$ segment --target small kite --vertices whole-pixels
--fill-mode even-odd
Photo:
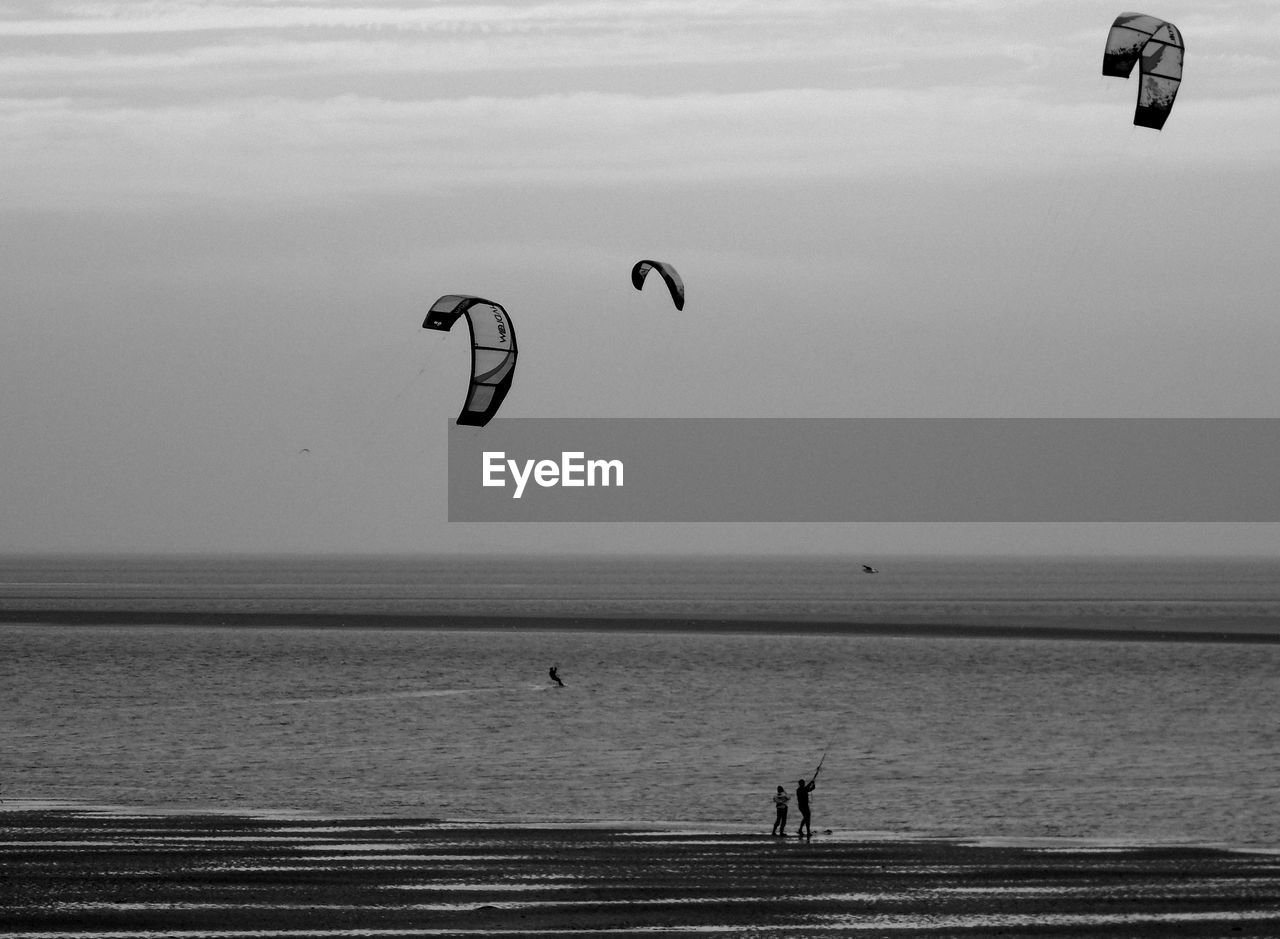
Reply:
[[[666,262],[651,260],[641,260],[634,265],[631,274],[633,286],[638,290],[642,290],[646,277],[651,270],[656,270],[665,282],[670,292],[672,299],[677,310],[683,310],[685,299],[685,292],[682,279],[673,266]]]

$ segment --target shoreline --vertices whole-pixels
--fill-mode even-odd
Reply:
[[[646,826],[466,825],[424,818],[258,816],[251,814],[26,808],[0,812],[0,865],[8,874],[6,903],[0,906],[0,932],[36,937],[180,935],[260,936],[274,932],[295,936],[641,935],[657,931],[669,935],[861,935],[930,937],[975,934],[1130,936],[1263,936],[1280,934],[1280,872],[1272,856],[1193,846],[1018,846],[919,839],[776,839],[763,832],[674,831]]]
[[[221,627],[242,628],[519,630],[810,634],[961,638],[1240,643],[1280,644],[1280,624],[1270,617],[1220,617],[1210,627],[1195,619],[1084,615],[1059,617],[1010,614],[855,619],[814,616],[615,615],[563,616],[552,614],[518,614],[339,612],[175,610],[0,609],[0,625]]]
[[[140,806],[130,804],[54,798],[35,798],[11,795],[0,800],[0,828],[5,818],[16,813],[108,819],[169,819],[211,818],[261,823],[296,823],[300,825],[344,824],[356,818],[389,826],[402,825],[437,827],[441,829],[494,832],[511,831],[585,832],[642,834],[647,837],[693,837],[752,838],[761,836],[763,825],[745,822],[595,818],[509,818],[493,820],[476,817],[425,816],[418,812],[373,811],[356,816],[328,809],[227,807],[210,804],[175,803]],[[1161,840],[1126,837],[1035,835],[1030,836],[933,834],[916,831],[860,830],[816,828],[813,838],[828,844],[896,845],[909,844],[1061,852],[1084,851],[1209,851],[1256,856],[1275,856],[1280,866],[1280,844],[1273,847],[1236,845],[1219,841]],[[788,834],[787,839],[794,842],[797,836]]]

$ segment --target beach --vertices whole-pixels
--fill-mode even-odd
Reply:
[[[4,878],[0,932],[20,937],[289,936],[753,935],[758,936],[1273,936],[1280,932],[1280,860],[1275,855],[1194,847],[1046,842],[1030,844],[967,843],[962,840],[845,839],[818,834],[811,840],[743,832],[648,827],[516,826],[426,819],[275,817],[60,808],[22,809],[0,812],[0,865]]]
[[[5,766],[0,784],[0,934],[46,939],[309,936],[1280,936],[1280,818],[1273,809],[1279,763],[1275,565],[961,564],[895,565],[874,578],[839,579],[839,564],[675,564],[508,563],[478,573],[462,563],[174,562],[15,562],[0,593]],[[770,837],[775,789],[815,775],[813,840]]]

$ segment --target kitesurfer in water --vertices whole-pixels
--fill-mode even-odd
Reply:
[[[786,836],[785,828],[788,812],[788,806],[789,798],[782,786],[778,786],[776,795],[774,796],[773,801],[776,807],[776,816],[771,835],[775,835]]]
[[[564,684],[558,675],[557,666],[551,666],[549,670],[550,678],[560,687],[564,687]]]
[[[807,784],[804,779],[799,779],[796,791],[797,804],[801,814],[801,821],[797,830],[797,836],[812,837],[809,797],[809,793],[813,791],[816,785],[816,778],[817,772],[815,772],[813,779]]]

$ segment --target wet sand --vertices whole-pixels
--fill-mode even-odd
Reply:
[[[1280,936],[1280,855],[1168,846],[984,845],[932,840],[853,840],[817,835],[810,841],[758,834],[618,828],[461,825],[430,820],[273,818],[208,815],[132,814],[63,809],[0,811],[0,934],[35,937],[466,936],[897,936]]]

